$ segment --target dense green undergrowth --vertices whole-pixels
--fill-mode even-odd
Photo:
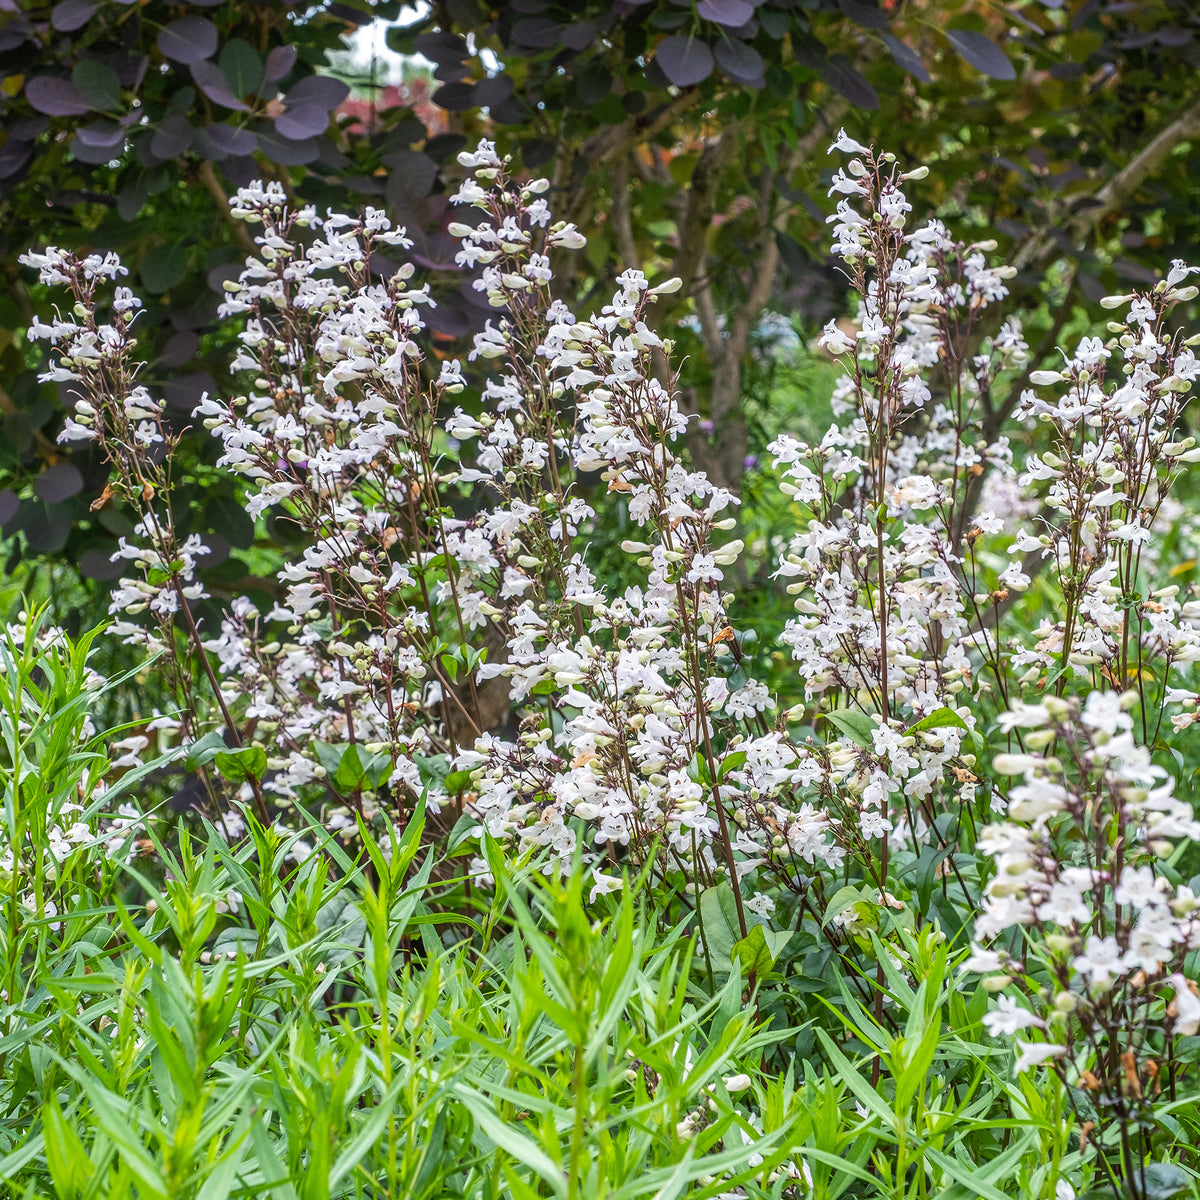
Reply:
[[[105,789],[107,734],[86,726],[99,681],[85,666],[91,642],[39,637],[35,623],[10,632],[0,650],[5,823],[25,870],[7,860],[0,906],[0,1172],[5,1196],[216,1198],[725,1196],[1062,1197],[1083,1172],[1076,1098],[1011,1073],[1011,1050],[983,1035],[984,989],[955,975],[959,950],[927,926],[897,944],[910,971],[888,965],[882,1023],[844,977],[792,1024],[783,998],[813,986],[757,967],[690,916],[664,928],[635,886],[590,900],[580,871],[560,881],[488,853],[495,889],[475,894],[423,838],[424,813],[380,839],[364,827],[355,858],[327,835],[284,835],[251,822],[249,836],[231,848],[212,824],[163,845],[156,816],[129,806],[160,761],[136,769]],[[1200,1134],[1192,1097],[1162,1109],[1182,1150]],[[1184,1180],[1167,1174],[1165,1195]]]

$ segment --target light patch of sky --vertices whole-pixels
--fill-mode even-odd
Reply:
[[[374,62],[376,79],[382,84],[398,84],[415,69],[422,72],[433,70],[437,65],[420,54],[406,55],[392,50],[387,44],[387,31],[394,26],[407,26],[427,15],[430,5],[423,3],[403,7],[395,21],[375,19],[343,37],[347,49],[334,65],[356,75],[368,75]],[[491,50],[484,50],[480,55],[480,61],[490,75],[502,70],[502,65]],[[468,35],[468,47],[474,48],[473,36]]]

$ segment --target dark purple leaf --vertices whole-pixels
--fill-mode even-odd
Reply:
[[[674,35],[664,38],[658,45],[654,59],[670,82],[676,86],[685,87],[700,83],[712,73],[714,65],[713,53],[708,45],[692,36]]]
[[[190,361],[194,356],[199,345],[199,336],[193,331],[181,331],[172,335],[164,344],[158,358],[160,364],[169,368],[176,368]]]
[[[465,39],[460,36],[440,30],[419,34],[414,40],[414,49],[434,63],[457,62],[469,58],[469,53]]]
[[[25,88],[25,96],[34,109],[48,116],[65,116],[82,115],[90,111],[90,105],[74,85],[68,80],[47,76],[36,76],[28,81]]]
[[[255,137],[250,131],[225,124],[210,124],[204,128],[203,133],[212,146],[225,155],[235,155],[240,156],[252,154],[258,145]]]
[[[76,133],[69,144],[71,153],[78,161],[93,165],[105,164],[119,157],[121,153],[121,148],[90,145],[82,141]]]
[[[727,41],[720,41],[713,47],[717,64],[723,72],[735,81],[750,86],[762,86],[764,67],[763,59],[754,48],[739,40],[733,39]]]
[[[701,0],[697,6],[697,12],[701,18],[732,28],[743,25],[753,17],[755,8],[744,0]]]
[[[1155,38],[1161,45],[1169,47],[1178,47],[1189,44],[1193,39],[1193,31],[1177,26],[1168,26],[1156,31]]]
[[[528,118],[529,110],[517,97],[512,97],[507,100],[491,106],[489,112],[492,122],[501,125],[523,125]]]
[[[113,122],[97,121],[79,127],[76,131],[76,135],[83,144],[90,147],[105,148],[111,149],[123,145],[126,134],[124,129],[119,125]]]
[[[9,140],[0,149],[0,180],[10,179],[21,171],[28,163],[32,156],[32,143],[14,140]]]
[[[9,27],[0,30],[0,53],[6,53],[21,46],[32,39],[26,30]]]
[[[11,122],[5,122],[5,128],[10,138],[25,141],[35,140],[49,128],[49,122],[45,116],[37,115],[17,119]]]
[[[52,9],[51,22],[55,29],[65,32],[71,32],[84,26],[100,6],[92,0],[62,0]]]
[[[84,482],[81,472],[72,463],[64,462],[48,468],[34,479],[34,490],[38,498],[49,504],[59,503],[77,494],[82,490]]]
[[[424,152],[436,162],[444,162],[453,157],[467,145],[467,138],[463,134],[446,133],[437,135],[425,141]]]
[[[1016,75],[1015,68],[999,46],[983,34],[966,30],[946,30],[945,35],[962,58],[982,73],[994,79],[1005,81],[1015,79]]]
[[[291,107],[306,103],[316,104],[324,107],[327,112],[331,111],[344,101],[349,94],[349,87],[339,80],[324,76],[313,75],[300,80],[284,95],[283,100],[286,105]]]
[[[7,524],[16,513],[19,506],[19,499],[16,493],[10,489],[0,490],[0,525]]]
[[[157,40],[158,48],[166,58],[185,64],[191,64],[210,57],[218,48],[218,34],[215,25],[207,18],[191,16],[177,19],[169,24],[160,31]]]
[[[371,14],[346,4],[336,2],[329,5],[326,11],[331,15],[352,24],[360,26],[370,23],[373,18]]]
[[[466,83],[458,82],[446,84],[436,90],[431,97],[433,102],[447,111],[454,112],[461,112],[475,107],[474,95],[474,85]]]
[[[282,137],[295,141],[315,137],[324,132],[329,124],[329,112],[324,106],[313,103],[301,103],[275,118],[275,129]]]
[[[474,103],[480,107],[491,107],[501,103],[509,98],[514,92],[514,81],[511,76],[500,74],[481,80],[474,88]]]
[[[237,262],[226,262],[211,268],[207,271],[206,279],[209,289],[221,297],[225,295],[225,282],[235,282],[242,268],[242,264]],[[170,403],[170,384],[166,384],[165,389]]]
[[[888,15],[868,0],[838,0],[839,6],[846,17],[863,27],[878,30],[886,29],[888,22]]]
[[[208,547],[206,552],[197,554],[195,560],[198,566],[204,569],[210,569],[221,565],[229,559],[231,550],[231,544],[227,538],[218,533],[210,531],[203,534],[203,544]]]
[[[80,572],[84,577],[101,581],[109,581],[119,578],[125,571],[125,562],[122,558],[113,563],[110,552],[107,548],[91,547],[80,553],[78,565]]]
[[[439,63],[434,70],[433,75],[436,80],[443,83],[454,82],[470,78],[473,73],[473,64],[464,62],[452,63]]]
[[[559,40],[563,46],[576,51],[584,51],[596,41],[597,33],[597,25],[591,21],[586,21],[564,27],[559,36]]]
[[[177,114],[163,119],[150,140],[150,151],[157,158],[164,161],[174,158],[184,153],[191,145],[193,133],[192,127],[184,116]]]
[[[870,109],[878,109],[880,105],[879,97],[874,89],[844,56],[838,55],[831,58],[822,69],[822,75],[826,82],[852,104],[858,107]]]
[[[535,138],[524,143],[521,148],[522,161],[527,168],[533,169],[549,161],[555,154],[557,147],[556,143],[553,139],[543,138]]]
[[[22,520],[22,529],[31,550],[39,554],[55,554],[64,547],[72,527],[72,520],[70,515],[62,510],[51,509],[38,505]]]
[[[449,337],[458,338],[466,336],[471,331],[471,323],[465,311],[452,303],[442,302],[434,309],[428,313],[428,322],[433,331]]]
[[[883,33],[882,38],[895,62],[904,70],[923,83],[931,82],[931,77],[917,53],[908,46],[889,33]]]
[[[386,160],[390,169],[385,188],[385,194],[390,205],[406,210],[411,204],[428,196],[437,180],[438,166],[427,154],[411,150],[402,150],[388,155]]]
[[[268,54],[265,62],[264,77],[267,82],[277,82],[286,76],[295,64],[297,53],[296,47],[292,45],[274,47]]]
[[[259,148],[271,161],[284,166],[304,165],[313,162],[319,155],[319,148],[314,138],[296,140],[285,138],[273,131],[262,130],[257,133]]]
[[[533,48],[548,48],[557,44],[565,27],[561,22],[545,17],[526,17],[515,23],[512,30],[512,37],[518,45]]]
[[[217,394],[216,381],[210,372],[198,372],[181,375],[176,375],[163,385],[165,403],[168,407],[190,414],[200,402],[205,392]],[[230,263],[223,268],[226,279],[236,278],[238,271],[238,264]]]
[[[1054,78],[1065,81],[1076,79],[1085,74],[1086,69],[1083,64],[1077,62],[1063,61],[1052,64],[1049,68],[1049,74]]]
[[[250,111],[248,106],[233,93],[227,80],[217,65],[210,61],[201,61],[192,64],[190,69],[193,80],[204,95],[216,104],[233,111]]]

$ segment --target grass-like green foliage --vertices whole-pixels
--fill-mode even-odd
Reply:
[[[1059,1178],[1080,1172],[1079,1136],[1062,1090],[1008,1077],[1009,1052],[981,1034],[984,992],[959,987],[951,947],[928,929],[903,938],[911,971],[888,967],[886,1022],[878,1023],[843,977],[799,1027],[779,1018],[791,981],[768,974],[748,991],[737,955],[703,944],[690,922],[662,930],[647,895],[631,887],[591,904],[580,872],[559,883],[488,848],[495,889],[472,903],[450,860],[437,860],[422,837],[423,813],[381,840],[362,828],[363,854],[353,859],[332,839],[312,845],[251,823],[251,835],[231,849],[211,826],[144,854],[155,824],[113,827],[115,804],[134,795],[154,762],[104,789],[105,739],[85,723],[104,685],[85,665],[92,640],[49,639],[36,620],[0,641],[0,766],[5,842],[0,911],[0,1193],[10,1197],[323,1200],[329,1197],[597,1197],[824,1196],[1055,1197]],[[1196,1137],[1195,1107],[1177,1104],[1173,1116],[1181,1144]],[[869,1082],[876,1055],[884,1068],[878,1087]]]

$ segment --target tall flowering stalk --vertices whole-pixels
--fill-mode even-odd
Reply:
[[[1193,952],[1200,948],[1195,900],[1175,865],[1200,824],[1172,789],[1170,741],[1197,720],[1200,601],[1171,580],[1158,535],[1178,511],[1169,490],[1200,451],[1177,431],[1199,364],[1171,312],[1197,294],[1180,262],[1155,289],[1105,302],[1126,317],[1083,339],[1058,370],[1034,370],[1018,322],[982,320],[1005,296],[1010,269],[988,264],[991,242],[959,243],[938,220],[914,226],[905,187],[922,176],[841,134],[831,149],[850,157],[832,176],[834,249],[860,299],[855,321],[826,326],[821,342],[842,364],[831,429],[813,445],[783,435],[770,447],[797,525],[774,572],[797,610],[778,633],[796,680],[788,708],[757,678],[726,575],[746,551],[736,532],[737,498],[690,467],[680,448],[686,426],[653,304],[679,284],[624,271],[609,302],[584,319],[553,293],[551,254],[583,246],[581,231],[553,221],[544,180],[518,181],[488,141],[458,159],[469,174],[454,197],[458,265],[495,312],[461,363],[424,349],[429,290],[415,284],[405,235],[374,209],[357,218],[292,206],[276,184],[240,189],[231,210],[253,228],[257,252],[228,287],[222,315],[241,324],[231,398],[206,397],[197,412],[246,486],[248,512],[293,523],[304,548],[279,571],[280,597],[268,612],[240,598],[217,629],[200,631],[191,615],[198,543],[173,536],[169,501],[172,436],[132,366],[131,295],[119,288],[110,322],[97,323],[98,289],[121,271],[113,260],[30,256],[46,281],[70,287],[76,319],[34,328],[61,350],[54,376],[81,385],[67,435],[98,439],[115,467],[113,490],[139,510],[138,541],[120,551],[142,570],[113,593],[118,633],[173,652],[179,614],[234,740],[254,729],[242,790],[279,810],[300,804],[345,836],[380,811],[402,820],[418,802],[461,818],[462,835],[536,857],[548,873],[585,865],[592,903],[636,871],[705,938],[711,971],[724,933],[751,971],[832,951],[886,1026],[886,964],[908,970],[907,931],[932,924],[975,946],[964,966],[998,997],[985,1026],[1017,1042],[1016,1072],[1051,1071],[1116,1117],[1112,1133],[1083,1128],[1111,1183],[1145,1194],[1143,1135],[1158,1092],[1180,1081],[1179,1041],[1200,1029]],[[622,588],[605,587],[588,552],[601,510],[618,502],[632,525]],[[1045,618],[1022,629],[1013,601],[1041,574]],[[1016,379],[1029,374],[1011,430],[985,435]],[[482,848],[471,875],[488,882]]]

